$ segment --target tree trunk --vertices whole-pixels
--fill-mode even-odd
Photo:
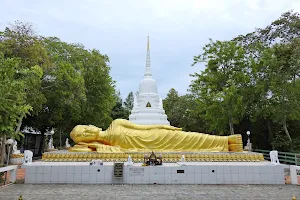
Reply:
[[[1,156],[0,165],[3,165],[5,160],[6,154],[5,144],[6,140],[6,136],[4,135],[2,136],[1,149]]]
[[[20,133],[20,131],[22,124],[23,117],[19,119],[16,130],[15,131],[16,135],[19,131]]]
[[[62,142],[61,133],[61,129],[59,129],[59,134],[60,140],[59,138],[60,146],[60,150],[62,147]]]
[[[284,117],[283,126],[283,128],[290,142],[292,142],[292,140],[286,125],[286,117]]]
[[[267,125],[269,136],[269,143],[271,144],[272,148],[273,151],[275,148],[273,143],[272,145],[273,140],[273,136],[271,128],[271,121],[269,120],[267,120]]]
[[[230,134],[233,135],[234,135],[234,128],[232,120],[232,118],[229,119],[229,120]]]

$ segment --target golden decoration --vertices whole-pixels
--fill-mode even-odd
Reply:
[[[11,158],[23,158],[24,156],[24,154],[11,154]]]
[[[170,152],[168,153],[162,153],[162,158],[164,163],[172,163],[179,162],[182,155],[185,155],[186,162],[257,162],[264,161],[263,154],[259,153],[251,153],[247,152],[239,153],[230,153],[226,152],[220,153],[211,153],[197,152],[175,153]],[[134,162],[142,162],[145,154],[149,154],[152,152],[140,152],[135,154],[129,153],[115,153],[111,154],[107,153],[101,154],[95,154],[91,152],[84,153],[72,152],[62,154],[45,152],[42,156],[42,160],[50,162],[54,161],[59,162],[57,161],[64,162],[89,162],[95,159],[95,158],[103,160],[105,162],[125,162],[130,154]],[[157,153],[158,156],[160,153]]]

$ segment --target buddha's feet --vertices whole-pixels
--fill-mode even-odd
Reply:
[[[243,152],[243,145],[242,138],[240,134],[235,134],[237,135],[232,135],[228,136],[228,150],[231,152]]]

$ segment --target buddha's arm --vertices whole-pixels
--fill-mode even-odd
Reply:
[[[88,143],[80,142],[79,145],[86,146],[91,149],[95,150],[100,153],[104,152],[108,152],[117,153],[123,152],[121,148],[117,146],[112,146],[99,143],[95,142],[91,143]]]
[[[119,125],[129,129],[142,130],[160,129],[171,130],[177,130],[181,131],[183,129],[172,126],[166,125],[140,125],[132,123],[127,120],[121,119],[115,119],[111,125],[112,126],[119,126]]]

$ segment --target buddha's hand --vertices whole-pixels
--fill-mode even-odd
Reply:
[[[88,143],[97,141],[97,139],[99,135],[100,134],[102,129],[92,125],[78,125],[74,127],[70,134],[70,136],[73,140],[75,143],[84,142]]]

